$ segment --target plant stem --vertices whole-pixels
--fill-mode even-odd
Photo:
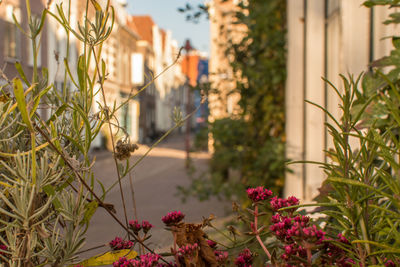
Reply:
[[[270,253],[262,241],[259,235],[258,228],[258,205],[256,202],[254,212],[254,228],[253,230],[256,236],[256,238],[263,250],[271,261],[271,255]]]
[[[132,201],[133,206],[134,218],[136,220],[138,220],[137,210],[135,198],[134,190],[131,172],[129,172],[130,188],[131,189]]]
[[[37,131],[41,134],[43,138],[47,141],[57,154],[59,154],[64,161],[66,165],[70,168],[78,179],[83,185],[91,194],[96,200],[99,204],[99,206],[107,207],[104,203],[97,195],[93,190],[86,182],[80,174],[73,166],[69,161],[69,160],[65,155],[63,151],[58,149],[58,148],[52,141],[49,137],[40,127],[36,126]],[[130,232],[128,227],[121,222],[116,216],[109,208],[105,208],[106,211],[125,231]],[[155,252],[146,245],[140,240],[138,239],[133,235],[134,239],[144,247],[150,252],[155,254]],[[166,263],[169,264],[165,259],[161,257],[161,260]]]
[[[104,105],[104,109],[106,113],[106,117],[107,123],[109,127],[110,137],[112,146],[113,154],[113,158],[115,163],[118,181],[120,191],[121,199],[123,207],[125,220],[127,228],[129,226],[127,214],[125,201],[121,180],[121,175],[119,170],[118,163],[117,159],[115,155],[116,153],[115,142],[114,138],[111,124],[110,120],[110,116],[108,106],[106,100],[104,88],[103,84],[104,82],[103,76],[102,78],[98,60],[96,56],[95,50],[93,46],[91,46],[91,50],[92,50],[96,65],[96,69],[99,77],[100,83],[100,87],[102,94]],[[128,236],[130,236],[130,232],[128,230]]]
[[[172,227],[173,241],[174,239],[173,248],[173,253],[177,266],[180,267],[179,259],[177,253],[177,240],[176,231],[176,227],[174,227],[176,226]]]

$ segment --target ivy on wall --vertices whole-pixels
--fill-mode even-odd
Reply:
[[[244,187],[264,185],[278,192],[282,189],[285,169],[285,126],[284,98],[286,71],[286,1],[276,0],[251,0],[239,2],[239,11],[235,13],[237,23],[244,24],[247,31],[243,39],[237,43],[232,42],[227,45],[226,54],[232,58],[231,65],[236,77],[236,85],[234,91],[240,94],[240,113],[238,117],[217,120],[209,126],[214,139],[214,153],[210,163],[211,175],[207,178],[203,176],[194,179],[191,188],[181,189],[185,194],[193,194],[205,198],[212,194],[223,195],[230,199],[239,199],[243,197]],[[185,7],[182,11],[189,11],[194,9]],[[199,14],[195,13],[197,20]],[[187,18],[192,18],[189,14]]]

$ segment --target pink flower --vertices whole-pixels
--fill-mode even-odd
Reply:
[[[3,251],[8,251],[8,247],[6,245],[2,244],[0,246],[0,251],[1,249],[0,254],[1,255],[5,255],[7,254]]]
[[[246,248],[241,252],[240,252],[238,256],[235,260],[235,265],[239,267],[251,267],[251,265],[253,260],[253,256],[250,250]]]
[[[271,206],[271,208],[275,211],[277,211],[282,208],[297,205],[299,204],[299,199],[296,199],[298,198],[292,196],[287,199],[277,198],[276,196],[272,198],[270,202]],[[295,210],[289,210],[293,212]]]
[[[153,228],[153,225],[151,224],[147,221],[142,221],[142,225],[141,226],[145,234],[152,228]]]
[[[197,243],[193,243],[195,244],[188,244],[179,248],[179,252],[182,256],[186,255],[187,256],[191,256],[195,254],[200,248]]]
[[[142,227],[138,222],[137,220],[131,220],[130,222],[129,220],[129,225],[131,229],[132,229],[135,234],[139,234],[138,233],[141,229]]]
[[[215,241],[211,240],[207,240],[208,245],[212,248],[214,248],[218,245],[217,244]]]
[[[223,264],[227,259],[228,257],[228,252],[225,251],[215,250],[214,253],[216,257],[217,261],[219,264]]]
[[[123,238],[117,237],[115,239],[109,242],[109,244],[112,250],[116,250],[129,249],[132,247],[133,247],[134,243],[132,241],[126,240],[128,241],[121,239]]]
[[[175,225],[179,223],[185,216],[181,211],[174,211],[167,214],[167,215],[162,217],[162,221],[168,226]]]
[[[114,262],[113,265],[115,267],[145,267],[160,266],[162,265],[157,265],[160,258],[161,258],[160,255],[156,254],[149,253],[147,254],[142,255],[138,258],[134,259],[126,259],[125,257],[121,257],[118,261]]]
[[[263,188],[265,187],[260,186],[255,188],[250,188],[246,190],[249,200],[250,198],[253,202],[257,202],[265,200],[269,198],[272,194],[272,193],[270,190],[266,189]]]

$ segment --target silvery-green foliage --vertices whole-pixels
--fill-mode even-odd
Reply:
[[[0,251],[0,262],[9,266],[35,266],[40,265],[65,266],[76,262],[78,252],[84,244],[84,236],[91,218],[103,198],[96,197],[94,188],[95,180],[92,170],[93,163],[89,156],[89,150],[92,142],[99,133],[105,119],[114,116],[115,108],[93,114],[92,109],[94,93],[94,85],[99,82],[101,87],[105,80],[106,65],[94,70],[90,68],[90,63],[95,61],[94,52],[109,36],[113,26],[114,12],[111,6],[101,10],[94,0],[86,3],[94,5],[95,15],[91,22],[86,10],[84,22],[76,30],[70,24],[68,15],[63,11],[68,9],[67,2],[57,6],[57,12],[53,13],[46,9],[39,18],[34,18],[30,11],[30,1],[26,1],[29,26],[21,25],[15,20],[18,27],[31,40],[33,55],[33,77],[29,81],[18,61],[15,66],[19,76],[9,81],[7,85],[0,88],[0,242],[8,248]],[[39,69],[37,62],[38,37],[42,34],[44,22],[49,19],[56,20],[68,34],[76,36],[79,41],[83,43],[84,50],[77,60],[77,68],[72,70],[67,60],[63,61],[66,67],[64,85],[61,91],[49,82],[48,71],[43,67]],[[40,115],[41,109],[46,109],[49,114],[45,117]]]

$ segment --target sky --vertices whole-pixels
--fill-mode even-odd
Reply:
[[[128,0],[128,11],[134,15],[151,15],[155,22],[160,28],[171,31],[173,39],[177,40],[178,44],[182,46],[187,38],[191,39],[192,46],[200,51],[209,52],[210,41],[209,34],[209,22],[204,16],[200,19],[199,23],[187,22],[184,15],[176,10],[180,7],[184,7],[187,2],[195,6],[204,2],[203,0]]]

